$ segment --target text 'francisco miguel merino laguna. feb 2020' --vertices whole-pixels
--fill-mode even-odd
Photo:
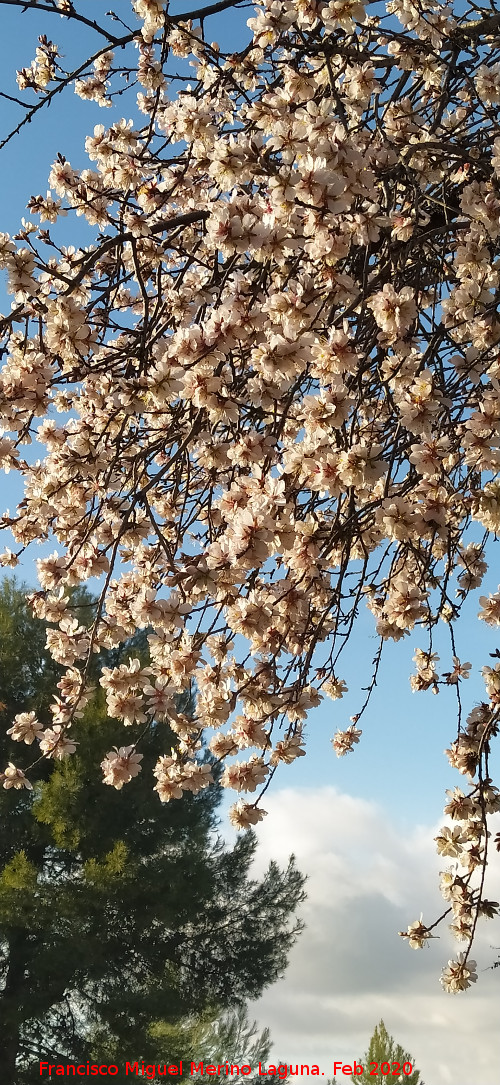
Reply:
[[[57,1064],[51,1064],[45,1061],[40,1063],[40,1075],[48,1073],[49,1076],[116,1076],[119,1072],[119,1067],[114,1064]],[[141,1076],[151,1080],[159,1076],[181,1076],[183,1072],[182,1060],[177,1064],[151,1064],[126,1062],[124,1070],[125,1075]],[[270,1064],[266,1069],[259,1061],[257,1073],[262,1076],[273,1076],[283,1080],[289,1076],[326,1076],[319,1069],[319,1065],[297,1064],[293,1065],[283,1064],[276,1065]],[[247,1076],[253,1073],[253,1068],[247,1064],[240,1065],[226,1063],[220,1065],[190,1062],[189,1076],[201,1075],[218,1076]],[[409,1061],[401,1068],[400,1063],[387,1063],[381,1063],[380,1072],[382,1076],[390,1075],[411,1074],[413,1067]],[[339,1061],[334,1063],[334,1073],[341,1072],[346,1075],[358,1075],[363,1073],[363,1066],[355,1061],[352,1066]],[[372,1069],[369,1073],[378,1076],[378,1063],[370,1063]]]

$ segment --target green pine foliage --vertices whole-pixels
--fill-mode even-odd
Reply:
[[[0,789],[0,1030],[2,1041],[2,1070],[10,1085],[25,1085],[39,1079],[38,1060],[84,1060],[170,1062],[188,1058],[197,1045],[201,1022],[212,1021],[220,1011],[256,997],[283,973],[290,948],[300,928],[293,914],[302,897],[303,879],[291,859],[285,870],[273,863],[259,881],[249,874],[257,842],[250,833],[227,849],[216,836],[216,809],[220,796],[216,788],[162,806],[152,788],[151,770],[158,757],[176,742],[166,723],[155,724],[141,745],[143,770],[121,793],[103,785],[94,775],[95,760],[121,741],[120,724],[106,716],[104,695],[97,681],[95,696],[73,728],[78,753],[60,762],[43,760],[30,771],[34,792]],[[45,648],[45,625],[30,615],[23,589],[7,578],[0,585],[0,764],[12,760],[23,769],[37,758],[35,745],[14,744],[4,735],[16,712],[36,709],[40,722],[50,724],[49,693],[58,669]],[[91,598],[79,590],[72,603],[91,612]],[[133,647],[132,656],[141,651],[141,633]]]
[[[420,1072],[415,1069],[415,1060],[401,1045],[397,1044],[389,1034],[382,1019],[375,1028],[371,1038],[368,1050],[362,1058],[355,1061],[363,1066],[363,1075],[352,1076],[351,1080],[359,1085],[371,1085],[375,1081],[380,1082],[401,1082],[407,1085],[424,1085],[420,1077]],[[410,1074],[403,1073],[405,1064],[411,1064],[413,1068]],[[394,1076],[393,1071],[398,1068],[392,1064],[399,1064],[400,1076]],[[377,1063],[376,1078],[374,1074],[375,1068],[370,1064]],[[383,1064],[389,1064],[390,1074],[386,1072],[388,1067]]]
[[[259,1062],[263,1066],[267,1065],[271,1051],[272,1044],[269,1028],[259,1029],[257,1023],[250,1021],[246,1006],[242,1005],[233,1009],[224,1011],[216,1020],[209,1022],[207,1026],[199,1031],[196,1041],[197,1051],[195,1058],[203,1059],[205,1064],[223,1065],[227,1062],[240,1066],[245,1065],[252,1067],[252,1074],[244,1077],[247,1083],[262,1081],[258,1073]]]

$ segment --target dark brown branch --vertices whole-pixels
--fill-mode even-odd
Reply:
[[[42,11],[45,13],[56,14],[69,20],[77,21],[89,27],[106,38],[109,43],[117,47],[121,44],[120,40],[114,35],[95,21],[86,17],[77,11],[72,7],[68,12],[45,4],[39,3],[38,0],[0,0],[0,4],[9,6],[18,7],[23,9],[23,13],[27,11]]]

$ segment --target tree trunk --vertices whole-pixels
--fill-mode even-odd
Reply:
[[[20,1028],[19,997],[25,985],[24,968],[25,970],[27,944],[25,931],[10,931],[8,938],[8,969],[4,987],[0,997],[0,1034],[2,1053],[2,1069],[5,1080],[17,1085],[17,1077],[16,1062],[19,1050]]]
[[[17,1085],[17,1074],[16,1065],[19,1043],[19,1026],[12,1026],[12,1023],[7,1024],[7,1031],[2,1020],[2,1012],[0,1008],[0,1034],[2,1041],[2,1071],[5,1076],[5,1080]]]

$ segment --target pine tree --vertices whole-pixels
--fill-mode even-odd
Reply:
[[[41,760],[32,771],[33,791],[0,790],[0,815],[4,828],[0,841],[0,1027],[3,1076],[14,1085],[40,1080],[38,1059],[66,1061],[100,1058],[107,1062],[142,1059],[152,1062],[176,1061],[189,1055],[189,1044],[195,1044],[197,1020],[256,997],[283,972],[290,947],[300,926],[292,917],[302,894],[303,881],[292,860],[284,871],[272,863],[260,882],[248,876],[256,844],[254,836],[243,837],[230,850],[214,837],[217,788],[162,806],[143,772],[127,787],[127,797],[97,781],[90,768],[97,741],[103,754],[119,741],[117,722],[106,716],[103,693],[98,684],[92,700],[72,730],[78,743],[76,755],[63,761]],[[49,690],[58,669],[45,648],[45,625],[30,615],[23,589],[6,579],[0,586],[0,749],[5,759],[9,741],[4,734],[17,710],[36,710],[41,722],[49,724]],[[150,767],[176,740],[164,722],[152,727],[142,751]],[[24,766],[35,760],[34,746],[21,745],[17,761]],[[81,590],[71,601],[82,612],[89,600]]]
[[[352,1076],[351,1080],[359,1085],[369,1085],[375,1080],[382,1083],[385,1076],[388,1081],[396,1081],[406,1083],[406,1085],[424,1085],[420,1078],[420,1072],[416,1070],[414,1058],[399,1044],[390,1036],[382,1019],[375,1028],[369,1044],[368,1050],[362,1058],[356,1061],[363,1066],[363,1075]],[[401,1074],[394,1078],[394,1072],[398,1068]],[[408,1069],[410,1064],[413,1070],[407,1074],[404,1068]],[[371,1065],[377,1063],[376,1069]],[[377,1075],[376,1079],[373,1070]]]
[[[222,1013],[215,1022],[210,1022],[208,1026],[200,1031],[197,1039],[198,1057],[203,1057],[205,1062],[220,1065],[228,1062],[238,1065],[250,1065],[253,1073],[244,1079],[248,1082],[259,1081],[258,1067],[260,1062],[264,1067],[269,1060],[272,1044],[269,1028],[259,1029],[256,1021],[250,1022],[246,1006],[240,1006]]]

